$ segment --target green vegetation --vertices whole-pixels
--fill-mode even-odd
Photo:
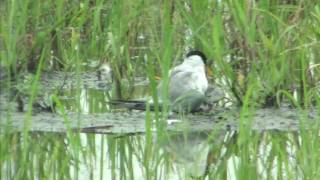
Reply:
[[[14,133],[8,128],[0,130],[0,179],[60,179],[81,178],[81,172],[85,170],[91,178],[133,179],[141,176],[147,179],[168,179],[175,175],[183,179],[190,178],[187,170],[177,168],[173,162],[175,158],[161,148],[161,144],[171,140],[170,136],[164,129],[166,125],[165,120],[168,115],[168,106],[161,113],[157,104],[157,83],[156,76],[162,76],[164,97],[168,86],[168,70],[190,48],[202,49],[210,59],[209,65],[214,77],[212,84],[221,86],[228,94],[233,105],[240,107],[239,132],[223,141],[218,141],[216,137],[219,133],[211,132],[206,143],[210,146],[206,164],[208,168],[205,176],[215,179],[224,179],[230,175],[229,168],[234,165],[234,176],[238,179],[253,179],[274,177],[280,179],[317,179],[320,175],[320,158],[319,127],[315,126],[313,130],[304,130],[303,125],[308,119],[307,111],[312,108],[320,110],[320,2],[316,0],[209,0],[203,1],[197,0],[179,1],[167,0],[159,1],[129,0],[95,0],[73,1],[6,0],[0,2],[0,67],[1,93],[12,93],[12,101],[20,101],[21,91],[28,97],[25,119],[22,119],[25,128],[23,132]],[[84,110],[81,105],[81,95],[80,76],[82,72],[90,70],[89,64],[96,62],[109,62],[115,74],[115,84],[111,96],[124,99],[129,98],[127,91],[131,89],[137,76],[149,77],[150,83],[150,94],[156,103],[155,113],[156,123],[152,120],[151,112],[147,110],[145,135],[133,136],[101,135],[84,135],[69,128],[68,132],[63,134],[29,132],[29,125],[32,120],[33,104],[41,92],[40,81],[43,71],[71,71],[76,73],[78,85],[72,93],[74,101],[71,109],[80,115]],[[259,133],[249,131],[248,127],[257,108],[272,107],[280,107],[288,104],[301,112],[301,131],[286,133],[269,132]],[[69,120],[66,114],[67,103],[59,97],[59,89],[49,96],[56,105],[57,110],[65,119],[67,125]],[[102,101],[104,94],[93,92],[89,112],[95,113],[105,111],[105,107],[100,108],[93,102]],[[10,124],[11,113],[16,110],[8,111],[0,117],[6,119]],[[25,83],[25,72],[33,73]],[[153,144],[157,136],[159,147]],[[122,83],[125,78],[128,86]],[[151,131],[155,126],[156,134]]]

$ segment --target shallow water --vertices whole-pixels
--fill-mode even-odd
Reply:
[[[244,148],[237,143],[239,139],[238,133],[232,132],[224,133],[217,135],[204,132],[192,133],[185,132],[181,133],[166,134],[159,138],[155,133],[149,137],[143,134],[139,135],[122,135],[86,134],[82,133],[71,141],[68,134],[30,133],[28,136],[30,143],[25,169],[26,177],[39,179],[45,178],[98,179],[144,179],[148,178],[157,179],[184,179],[192,177],[200,177],[212,179],[236,179],[241,164],[245,157],[243,157],[243,151],[248,151],[249,155],[248,163],[255,168],[260,177],[266,178],[271,176],[276,177],[280,175],[286,177],[294,172],[296,177],[301,177],[301,172],[295,170],[300,169],[297,157],[299,153],[299,135],[292,133],[264,133],[254,135],[261,139],[257,147]],[[19,147],[24,144],[18,141],[21,134],[12,134],[9,138],[16,144],[9,147],[13,155],[2,163],[2,179],[9,179],[14,178],[18,173],[22,173],[19,169],[23,153],[21,153]],[[285,148],[286,154],[276,153],[277,148]],[[271,138],[281,139],[281,142],[273,142]]]
[[[151,130],[145,133],[107,134],[63,132],[64,133],[30,132],[25,136],[23,132],[19,133],[5,133],[0,136],[8,142],[3,148],[10,156],[2,160],[1,167],[2,171],[1,176],[4,180],[23,176],[38,179],[48,178],[53,179],[136,179],[185,179],[193,177],[199,177],[211,179],[236,179],[248,164],[256,173],[251,177],[261,177],[267,179],[267,177],[302,177],[299,162],[299,148],[301,144],[301,137],[299,132],[260,131],[248,135],[252,141],[243,143],[237,132],[232,130],[228,131],[224,129],[220,131],[195,131],[189,126],[178,126],[187,127],[178,131],[165,131],[159,132],[156,127],[150,126]],[[77,94],[71,89],[63,91],[59,98],[67,112],[73,112],[80,109],[81,114],[99,114],[118,111],[116,107],[112,107],[107,102],[115,96],[114,87],[101,89],[93,88],[82,88]],[[137,99],[144,98],[148,91],[145,83],[141,83],[123,95]],[[25,144],[23,139],[27,139],[30,144]]]

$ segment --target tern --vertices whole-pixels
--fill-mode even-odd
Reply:
[[[208,81],[206,76],[205,67],[207,59],[204,53],[198,50],[194,50],[187,53],[186,57],[180,65],[173,67],[169,72],[169,76],[168,95],[170,105],[173,111],[185,111],[192,112],[196,111],[205,100],[205,94],[208,88]],[[161,81],[158,87],[158,92],[162,92],[162,83]],[[160,99],[163,99],[162,93],[159,94]]]
[[[181,64],[170,69],[169,72],[168,97],[170,110],[177,112],[194,112],[198,110],[201,105],[205,100],[205,95],[208,88],[208,81],[206,76],[205,67],[207,59],[204,53],[198,50],[192,50],[186,54],[186,56]],[[122,100],[114,100],[109,102],[112,104],[121,105],[130,109],[138,109],[145,110],[146,106],[146,102],[142,101]],[[160,82],[157,88],[160,101],[160,105],[164,98],[162,93],[163,91],[162,86],[164,82]],[[152,108],[152,104],[151,102],[151,110]]]

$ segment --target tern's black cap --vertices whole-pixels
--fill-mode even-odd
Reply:
[[[197,55],[201,57],[205,65],[206,63],[207,65],[207,59],[206,55],[202,52],[198,50],[191,50],[193,51],[189,51],[186,56],[187,57],[194,56],[192,55]]]

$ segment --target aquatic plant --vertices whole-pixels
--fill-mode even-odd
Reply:
[[[60,0],[43,2],[38,0],[12,1],[0,1],[0,69],[1,93],[10,93],[11,102],[20,102],[22,97],[27,97],[23,131],[18,133],[13,133],[9,126],[0,130],[0,177],[6,179],[37,178],[63,179],[80,178],[82,169],[88,169],[88,177],[95,178],[132,179],[140,175],[148,179],[167,179],[180,170],[176,177],[187,178],[191,175],[182,169],[177,168],[173,157],[160,146],[155,146],[153,140],[156,136],[159,144],[166,142],[170,136],[165,130],[165,121],[169,114],[167,100],[162,112],[158,108],[157,76],[161,77],[163,84],[162,93],[167,96],[169,68],[178,63],[186,51],[194,48],[203,50],[209,57],[209,68],[213,71],[212,84],[222,87],[232,104],[240,107],[239,131],[217,144],[216,132],[209,132],[206,142],[210,145],[207,161],[207,170],[204,176],[216,179],[235,177],[239,179],[251,179],[275,177],[281,179],[316,179],[319,175],[319,157],[318,124],[312,129],[306,130],[303,123],[309,119],[306,111],[312,108],[320,110],[320,66],[319,49],[320,3],[316,0],[243,1],[231,0],[222,1],[214,0],[208,1],[190,0],[186,1],[102,0],[68,1]],[[43,93],[40,80],[44,72],[55,70],[66,72],[73,71],[76,75],[77,86],[71,91],[64,92],[66,96],[71,96],[73,101],[67,101],[60,96],[60,90],[54,91],[50,97],[67,126],[69,121],[66,109],[76,111],[79,115],[87,110],[81,104],[86,95],[95,97],[89,100],[90,107],[87,112],[93,113],[108,110],[104,97],[108,96],[126,99],[130,97],[134,88],[134,80],[138,77],[148,77],[150,94],[155,103],[155,112],[146,111],[146,134],[137,136],[105,135],[86,135],[69,128],[65,134],[29,132],[29,127],[32,117],[34,101]],[[259,133],[248,130],[248,125],[253,120],[255,111],[259,108],[272,107],[280,107],[284,105],[296,108],[301,114],[301,128],[299,132],[278,133],[269,132]],[[93,71],[89,64],[108,62],[114,71],[115,85],[110,92],[87,92],[82,89],[80,79],[82,72]],[[5,114],[0,117],[9,124],[12,119],[11,113],[15,113],[12,103],[8,103],[6,108],[0,107]],[[231,167],[233,174],[227,173]]]

